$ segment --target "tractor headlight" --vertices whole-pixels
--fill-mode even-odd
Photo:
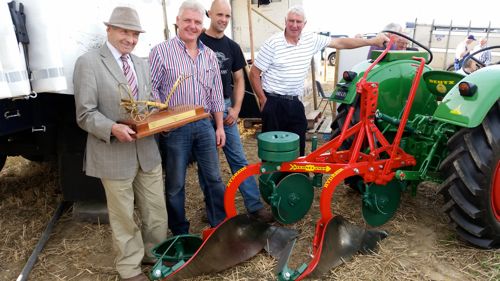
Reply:
[[[354,80],[354,79],[357,75],[357,73],[352,71],[345,71],[344,70],[342,78],[343,76],[343,78],[346,82],[350,82]]]
[[[460,96],[471,97],[477,92],[477,87],[475,84],[468,82],[460,82],[458,87],[459,87]]]

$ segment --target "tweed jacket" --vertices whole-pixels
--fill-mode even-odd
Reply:
[[[120,143],[111,133],[112,125],[118,121],[126,119],[127,115],[120,106],[120,94],[119,87],[121,83],[128,85],[125,75],[105,43],[100,49],[91,51],[79,57],[75,65],[73,80],[76,110],[76,117],[78,125],[84,130],[88,132],[84,162],[84,169],[88,176],[116,180],[134,178],[139,168],[145,171],[150,171],[161,163],[160,156],[157,144],[153,136],[146,137],[129,143]],[[146,61],[134,55],[130,55],[136,72],[138,85],[138,100],[149,100],[151,92],[151,83],[149,67]]]

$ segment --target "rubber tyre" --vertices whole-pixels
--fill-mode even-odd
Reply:
[[[498,183],[500,159],[500,102],[496,102],[485,118],[480,126],[470,129],[466,128],[459,131],[448,141],[449,154],[441,164],[440,169],[446,179],[441,185],[440,192],[445,198],[444,210],[449,217],[461,239],[475,246],[488,249],[495,248],[500,248],[500,212],[498,203],[494,207],[493,200],[493,192],[500,193],[500,187]],[[494,182],[496,176],[497,186]]]
[[[345,122],[348,113],[349,107],[351,105],[344,104],[342,104],[338,106],[337,113],[336,117],[333,120],[331,125],[332,133],[331,132],[332,139],[338,135],[340,134],[342,127]],[[360,110],[359,106],[358,106],[355,111],[354,115],[351,121],[350,126],[351,126],[359,122],[360,118]],[[343,149],[348,149],[353,140],[352,136],[351,138],[347,139],[341,147]]]
[[[335,66],[336,58],[336,52],[333,52],[329,54],[328,58],[328,62],[330,66]]]
[[[0,154],[0,171],[2,170],[5,164],[7,156],[5,155]]]
[[[337,108],[337,114],[331,125],[332,133],[332,139],[337,136],[340,135],[342,127],[345,122],[349,109],[350,105],[342,104]],[[358,176],[352,176],[344,180],[344,184],[357,191],[361,193],[365,191],[365,186],[362,177]],[[359,105],[356,109],[350,124],[350,126],[354,125],[359,122],[360,118],[360,109]],[[346,150],[350,148],[355,137],[350,137],[341,145],[340,150]]]

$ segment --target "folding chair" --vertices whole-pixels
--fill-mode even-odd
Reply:
[[[319,103],[318,108],[321,108],[321,104],[324,102],[325,102],[324,106],[321,112],[323,114],[326,109],[326,106],[329,105],[333,116],[334,110],[332,102],[331,103],[329,99],[331,95],[332,94],[325,94],[325,93],[320,82],[316,80],[316,85],[318,93],[318,94],[321,99]]]

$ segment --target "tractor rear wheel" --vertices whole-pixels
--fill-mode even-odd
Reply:
[[[6,157],[8,156],[1,154],[0,155],[0,171],[2,170],[6,161]]]
[[[338,107],[336,116],[333,120],[331,126],[332,132],[331,134],[333,139],[335,136],[340,135],[342,127],[346,119],[349,109],[350,105],[346,104],[340,104]],[[350,124],[351,126],[359,122],[360,118],[360,110],[359,106],[357,106],[354,114]],[[342,146],[343,149],[348,149],[353,140],[353,138],[348,138]]]
[[[332,133],[332,139],[337,136],[341,134],[342,127],[346,120],[350,105],[345,104],[341,104],[337,110],[337,114],[331,125]],[[352,176],[344,180],[344,184],[357,191],[362,193],[365,189],[365,185],[362,177],[358,176]],[[357,106],[354,114],[350,123],[350,127],[354,125],[360,121],[360,108],[361,107]],[[355,137],[350,137],[344,141],[344,142],[339,149],[346,150],[350,148]]]
[[[461,129],[448,141],[449,155],[441,164],[440,169],[446,179],[441,185],[440,193],[444,195],[445,201],[444,209],[453,223],[460,238],[478,247],[491,249],[500,247],[500,102],[497,102],[489,112],[480,126],[471,129],[467,128]]]

